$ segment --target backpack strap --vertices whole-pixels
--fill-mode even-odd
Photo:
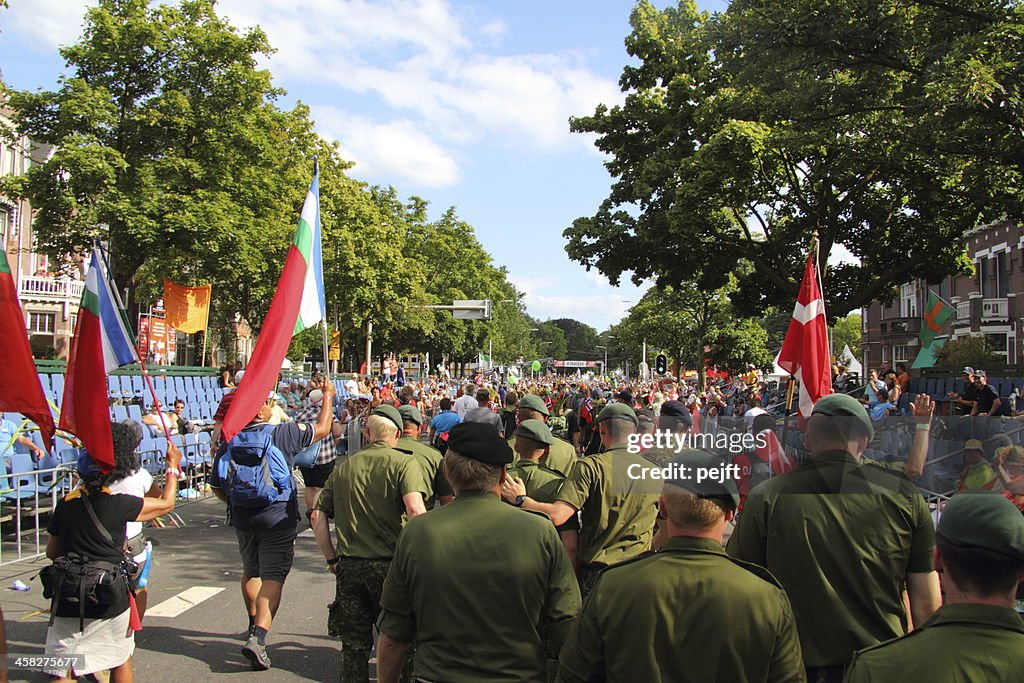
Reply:
[[[88,514],[95,527],[104,539],[113,547],[123,554],[123,548],[118,548],[114,542],[110,533],[98,518],[89,499],[89,495],[86,493],[80,497]]]

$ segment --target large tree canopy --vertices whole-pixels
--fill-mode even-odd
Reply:
[[[661,10],[643,0],[633,10],[626,51],[640,63],[625,67],[620,83],[627,96],[622,106],[599,106],[594,115],[572,119],[573,131],[598,134],[596,146],[611,157],[606,165],[614,180],[612,190],[593,216],[579,219],[565,232],[569,256],[617,282],[624,276],[670,286],[693,280],[705,291],[721,287],[739,259],[749,260],[754,269],[741,277],[733,302],[746,314],[758,314],[771,305],[790,306],[797,293],[804,255],[814,233],[819,236],[827,311],[836,318],[875,299],[891,299],[899,284],[919,275],[933,281],[970,268],[962,236],[973,226],[1019,210],[1024,146],[1021,83],[1024,25],[1019,4],[1002,0],[966,0],[957,3],[841,0],[736,0],[720,15],[701,14],[692,0]],[[843,245],[861,262],[824,268],[832,246]]]

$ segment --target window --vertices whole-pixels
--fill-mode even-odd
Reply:
[[[55,313],[29,312],[29,330],[34,334],[53,334],[55,330]]]
[[[1006,354],[1007,349],[1007,335],[1004,333],[985,334],[987,343],[993,352]]]
[[[862,334],[866,334],[868,330],[868,313],[870,309],[869,307],[861,308],[862,326]]]
[[[70,327],[72,334],[73,334],[77,326],[77,321],[78,317],[77,314],[72,314],[70,317]]]
[[[7,147],[4,156],[5,175],[16,175],[18,170],[16,167],[16,150],[12,147]]]
[[[908,354],[908,350],[906,345],[894,345],[892,351],[893,359],[893,363],[905,363],[909,361]]]
[[[883,345],[881,348],[881,361],[883,365],[887,363],[888,359],[888,354],[889,348]]]
[[[980,258],[976,264],[978,283],[978,289],[984,298],[988,296],[991,288],[988,282],[989,267],[988,266],[988,258]]]
[[[912,318],[917,317],[916,285],[913,283],[901,285],[900,300],[900,317],[907,318]]]
[[[996,297],[1006,297],[1009,289],[1009,255],[1005,250],[997,254],[994,260],[994,264],[996,269],[995,275]]]
[[[6,209],[0,209],[0,249],[6,250],[7,244],[10,237],[10,227],[11,223],[10,214]]]

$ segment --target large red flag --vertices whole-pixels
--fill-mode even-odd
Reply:
[[[830,360],[824,303],[818,280],[814,249],[808,257],[798,298],[778,361],[780,367],[799,381],[799,413],[802,418],[809,418],[815,402],[823,396],[832,393]]]
[[[0,358],[4,363],[4,368],[0,375],[0,411],[19,412],[35,423],[40,429],[45,447],[49,451],[54,431],[54,422],[37,374],[30,346],[26,334],[25,320],[20,307],[17,290],[5,252],[0,249]]]

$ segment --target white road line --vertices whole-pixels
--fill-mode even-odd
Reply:
[[[158,617],[171,618],[176,617],[195,606],[225,590],[225,587],[207,587],[197,586],[185,590],[173,597],[162,602],[146,610],[146,617]]]
[[[314,537],[314,533],[312,529],[308,529],[298,534],[299,539],[300,538],[309,537]]]

